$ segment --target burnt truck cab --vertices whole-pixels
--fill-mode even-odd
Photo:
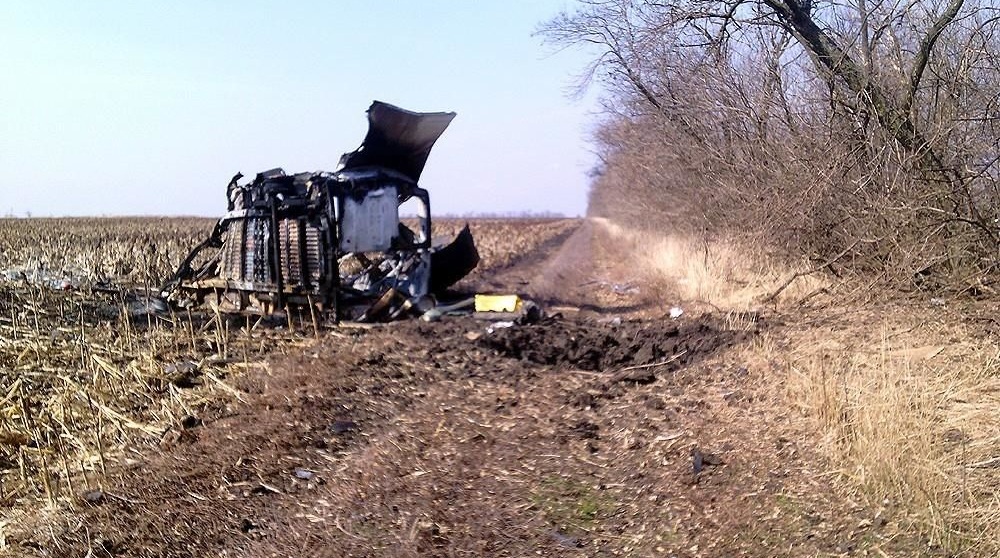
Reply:
[[[243,175],[236,174],[227,187],[228,211],[217,223],[211,235],[188,255],[162,289],[165,297],[177,306],[208,305],[221,311],[269,315],[282,312],[291,307],[308,308],[331,318],[367,321],[392,318],[408,311],[425,311],[435,305],[435,295],[455,283],[478,265],[479,257],[467,226],[449,246],[432,246],[429,193],[417,184],[431,149],[456,113],[415,113],[376,100],[368,110],[369,130],[360,148],[342,156],[336,171],[286,174],[280,167],[257,174],[251,182],[241,182]],[[415,208],[415,215],[401,219],[400,205]]]

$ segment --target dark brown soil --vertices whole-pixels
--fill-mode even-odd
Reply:
[[[713,325],[710,315],[697,321],[677,323],[661,321],[596,322],[550,319],[538,324],[499,329],[481,338],[481,344],[496,351],[501,355],[543,365],[594,371],[662,363],[666,369],[676,370],[704,359],[717,351],[745,341],[750,336],[745,332],[728,331]]]

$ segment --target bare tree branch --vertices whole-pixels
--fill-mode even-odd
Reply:
[[[920,47],[917,53],[910,79],[910,84],[901,108],[906,114],[910,112],[922,77],[935,44],[943,31],[956,17],[964,4],[964,0],[951,0],[946,10],[935,22],[921,42]]]

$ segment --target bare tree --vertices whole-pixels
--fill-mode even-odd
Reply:
[[[993,271],[997,264],[998,162],[1000,11],[990,3],[960,0],[581,0],[575,9],[544,24],[540,32],[555,45],[587,45],[596,51],[589,78],[600,81],[609,93],[609,115],[597,140],[605,163],[591,200],[595,210],[670,215],[672,225],[721,234],[752,230],[756,237],[792,256],[806,255],[822,259],[843,252],[862,267],[922,280],[932,268],[965,275]],[[642,199],[627,208],[601,207],[627,191]]]

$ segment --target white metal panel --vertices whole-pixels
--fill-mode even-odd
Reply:
[[[393,238],[397,236],[399,222],[397,192],[395,187],[385,187],[369,192],[359,201],[349,197],[345,200],[341,225],[341,236],[340,247],[343,252],[361,252],[386,251],[391,248]]]

